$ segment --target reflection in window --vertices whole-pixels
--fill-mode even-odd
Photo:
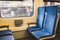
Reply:
[[[17,7],[14,3],[15,7],[13,6],[11,6],[13,2],[12,3],[8,3],[8,4],[2,6],[0,5],[1,6],[0,9],[1,17],[6,18],[7,18],[11,17],[9,18],[14,17],[23,17],[28,16],[26,17],[33,16],[33,2],[32,0],[30,4],[29,1],[24,1],[25,4],[24,5],[22,0],[18,5],[18,1],[17,3],[15,2],[17,5]],[[8,2],[9,2],[9,1],[8,0]]]

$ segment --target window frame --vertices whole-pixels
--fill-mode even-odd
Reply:
[[[33,2],[33,10],[32,8],[33,12],[32,16],[28,16],[27,14],[27,16],[23,16],[13,17],[3,17],[6,18],[15,18],[26,17],[32,17],[34,14],[34,0],[32,0]],[[2,16],[1,18],[3,18]],[[24,6],[23,5],[23,7],[24,7]],[[0,13],[0,15],[1,15],[1,14]]]

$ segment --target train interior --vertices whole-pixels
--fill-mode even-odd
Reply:
[[[0,0],[0,40],[60,40],[60,0]]]

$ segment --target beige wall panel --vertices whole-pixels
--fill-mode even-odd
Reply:
[[[34,15],[31,17],[26,17],[14,18],[0,18],[0,26],[3,25],[9,25],[9,29],[13,30],[11,31],[15,31],[26,30],[28,27],[28,23],[35,22],[36,22],[37,14],[38,14],[37,11],[38,7],[43,5],[43,4],[42,0],[34,0]],[[14,20],[19,20],[22,19],[23,21],[23,25],[19,27],[15,27],[14,22]]]

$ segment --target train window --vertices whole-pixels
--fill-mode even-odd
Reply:
[[[0,1],[0,13],[2,18],[6,18],[17,17],[28,17],[33,16],[34,12],[34,8],[33,4],[34,4],[33,0],[24,0],[22,1]]]

